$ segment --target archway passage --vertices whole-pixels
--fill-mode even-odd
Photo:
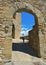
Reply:
[[[16,19],[15,15],[16,17],[16,13],[19,13],[20,15],[20,12],[27,12],[34,15],[35,17],[35,26],[33,26],[33,32],[30,33],[29,31],[29,39],[30,47],[31,45],[34,49],[34,51],[35,49],[39,57],[41,57],[41,51],[43,50],[39,50],[43,48],[40,48],[41,39],[39,42],[39,34],[42,34],[40,33],[39,32],[39,20],[37,19],[39,19],[37,15],[36,13],[35,15],[35,12],[29,9],[25,8],[20,8],[14,13],[13,18]],[[21,22],[18,23],[19,25],[19,27],[18,27],[19,29],[20,25],[19,23]],[[17,25],[17,21],[16,23]],[[16,29],[17,29],[17,28],[16,27]],[[20,31],[19,30],[19,32],[20,32]],[[16,35],[17,35],[17,34],[16,33]],[[43,40],[43,37],[42,38]],[[44,55],[44,52],[43,53]]]
[[[21,12],[26,12],[30,14],[34,15],[35,19],[35,22],[36,20],[39,21],[37,20],[37,16],[31,11],[33,10],[29,10],[25,8],[20,8],[22,9],[19,9],[14,13],[13,17],[16,22],[14,23],[16,24],[15,27],[16,28],[15,35],[16,39],[18,37],[19,40],[20,36],[20,34],[19,36],[21,29]],[[39,23],[37,22],[36,23],[36,25]],[[38,26],[37,27],[38,29]]]
[[[32,48],[30,44],[32,44],[31,42],[26,42],[24,41],[24,42],[19,42],[18,44],[17,41],[15,43],[13,43],[13,51],[15,51],[17,53],[16,51],[22,52],[33,56],[37,56],[38,57],[38,53],[35,51],[35,49]],[[35,20],[32,19],[35,19],[35,16],[28,12],[24,12],[25,14],[21,15],[21,23],[26,22],[24,23],[25,24],[25,26],[28,26],[27,28],[28,28],[28,30],[27,31],[28,31],[28,33],[30,32],[28,30],[29,30],[33,28],[33,26],[35,26]],[[21,38],[25,38],[25,34],[24,37],[21,37]],[[19,12],[20,15],[23,11],[22,12]],[[32,26],[29,26],[29,24],[32,25]],[[17,34],[15,34],[18,35],[19,34],[20,35],[20,33]],[[28,38],[29,38],[29,34],[28,34]],[[16,22],[19,22],[19,21],[16,21]],[[16,31],[19,32],[19,30]],[[32,35],[32,37],[35,35]],[[37,33],[37,31],[35,33]],[[21,27],[21,24],[20,24]],[[33,43],[33,40],[32,40]],[[29,18],[28,17],[29,16]],[[18,41],[20,41],[18,40]],[[18,13],[18,12],[17,12]],[[26,17],[25,16],[26,16]],[[19,17],[18,17],[19,18]],[[23,18],[22,17],[23,17]],[[18,27],[18,26],[17,26]],[[29,28],[30,27],[30,28]],[[31,27],[32,27],[32,28]],[[18,29],[18,28],[17,28]],[[23,32],[23,31],[22,31]],[[29,40],[29,39],[28,39]]]
[[[27,36],[25,35],[29,36],[28,35],[29,30],[32,30],[34,25],[35,25],[35,16],[33,14],[26,12],[22,12],[24,11],[20,12],[21,14],[21,35],[19,36]]]
[[[40,50],[39,50],[39,46],[40,44],[39,44],[39,35],[38,35],[38,18],[37,17],[36,14],[33,13],[32,11],[24,8],[24,9],[18,9],[16,12],[18,14],[19,13],[21,15],[21,12],[28,12],[29,14],[32,14],[35,17],[35,25],[33,25],[33,30],[32,30],[33,32],[32,32],[31,33],[29,32],[29,43],[27,44],[29,47],[34,47],[29,50],[34,49],[35,50],[35,56],[37,55],[37,56],[40,56]],[[20,33],[20,28],[19,27],[21,26],[21,24],[19,24],[21,21],[20,22],[19,21],[16,21],[16,25],[18,24],[19,25],[19,27],[18,26],[16,26],[16,31],[19,32],[18,34],[17,33],[15,33],[18,36],[18,34]],[[18,44],[19,47],[20,49],[19,51],[21,51],[21,52],[26,52],[26,51],[23,51],[21,48],[23,47],[21,47],[22,45],[21,44]],[[16,19],[16,15],[15,14],[13,15],[14,19]],[[13,46],[15,46],[16,47],[17,46],[17,44],[15,44]],[[17,50],[18,51],[18,49],[17,48],[15,48],[15,50]],[[29,53],[31,54],[31,53],[30,53],[31,51],[29,51]],[[19,23],[17,23],[17,22],[19,22]],[[19,28],[19,30],[17,30]],[[23,45],[24,47],[25,45]],[[13,50],[14,50],[14,47]],[[34,53],[32,54],[33,55]],[[35,37],[37,37],[35,38]],[[21,16],[20,17],[21,17]],[[18,18],[19,18],[19,17]],[[18,27],[18,28],[17,27]],[[20,37],[19,37],[20,38]],[[21,46],[20,46],[21,45]],[[30,45],[30,46],[29,46]],[[21,47],[21,48],[20,47]],[[24,48],[23,48],[24,49]],[[28,52],[27,52],[28,53]]]

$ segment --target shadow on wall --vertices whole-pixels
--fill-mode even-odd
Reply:
[[[31,47],[35,49],[38,54],[39,57],[41,57],[40,50],[40,45],[39,34],[39,30],[38,23],[38,19],[36,15],[35,18],[35,25],[34,25],[32,30],[30,31],[29,32],[29,42]]]
[[[28,45],[30,44],[28,43],[13,43],[12,48],[13,51],[19,51],[30,55],[38,57],[38,55],[36,51]]]
[[[15,26],[16,25],[12,24],[12,37],[14,40],[15,36]]]

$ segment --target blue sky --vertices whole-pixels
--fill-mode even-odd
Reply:
[[[22,34],[26,35],[24,36],[28,35],[28,31],[32,29],[33,25],[35,25],[35,19],[33,15],[27,12],[21,12],[21,33],[20,33],[22,37]]]

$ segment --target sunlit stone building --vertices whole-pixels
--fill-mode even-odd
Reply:
[[[17,41],[19,40],[20,42],[20,36],[19,32],[20,34],[21,24],[20,26],[21,20],[21,14],[19,14],[23,11],[33,14],[35,17],[35,26],[34,26],[32,31],[29,31],[29,42],[33,44],[29,44],[32,45],[33,48],[36,49],[37,52],[40,57],[45,58],[46,58],[46,0],[0,0],[0,61],[2,61],[2,59],[11,59],[12,55],[12,38],[14,38],[16,42]]]

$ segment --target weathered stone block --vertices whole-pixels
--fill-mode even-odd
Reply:
[[[3,51],[3,55],[5,56],[4,60],[6,58],[7,59],[11,59],[12,53],[12,39],[5,39],[3,44],[4,50]]]

